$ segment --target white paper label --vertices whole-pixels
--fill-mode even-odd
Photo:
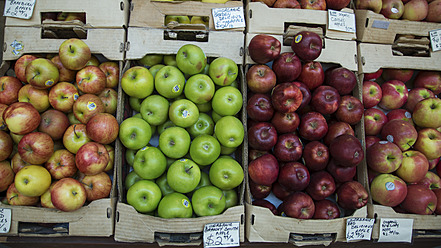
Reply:
[[[213,20],[215,27],[215,29],[221,29],[240,28],[245,27],[245,21],[243,7],[232,7],[230,8],[216,8],[212,9]]]
[[[351,33],[355,33],[356,31],[355,15],[356,14],[339,11],[332,10],[328,10],[328,28],[334,30],[342,31]]]
[[[348,218],[346,224],[346,238],[347,242],[351,241],[360,240],[370,240],[374,223],[374,219],[366,218]]]
[[[11,213],[11,209],[8,209],[0,208],[0,233],[8,233],[10,229],[11,223],[11,219],[12,215]]]
[[[206,224],[204,228],[203,238],[205,248],[214,247],[233,247],[240,246],[240,240],[239,236],[240,222],[226,222],[224,223],[214,223]]]
[[[24,19],[30,19],[32,16],[35,4],[35,0],[6,0],[5,3],[4,12],[4,16],[13,17]]]
[[[410,243],[412,239],[413,219],[381,219],[380,223],[379,238],[378,242],[406,242]]]
[[[439,30],[434,30],[429,32],[430,39],[431,43],[432,49],[433,52],[441,50],[441,29],[437,29]]]

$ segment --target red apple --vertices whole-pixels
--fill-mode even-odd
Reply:
[[[21,169],[26,166],[27,166],[31,164],[23,160],[18,152],[16,153],[15,153],[11,160],[11,166],[14,172],[15,173],[16,173]]]
[[[256,184],[254,181],[250,180],[249,182],[249,186],[250,192],[254,200],[255,199],[261,199],[265,198],[270,194],[272,189],[271,185],[269,186]]]
[[[99,113],[103,113],[105,109],[104,105],[100,98],[96,95],[92,94],[85,94],[81,96],[74,102],[73,107],[73,112],[75,116],[81,123],[85,124],[95,115]]]
[[[58,209],[62,211],[70,211],[68,212],[74,211],[82,207],[86,201],[87,197],[86,192],[83,185],[77,180],[73,178],[63,178],[55,183],[51,191],[51,199],[54,206]]]
[[[253,200],[252,205],[268,208],[274,215],[278,215],[277,209],[272,203],[267,200],[263,199],[256,199],[258,200]]]
[[[425,128],[418,131],[418,137],[414,145],[414,148],[420,152],[424,154],[427,159],[430,160],[436,159],[441,157],[441,132],[437,131],[436,129],[430,128]]]
[[[429,9],[427,0],[411,0],[405,4],[403,12],[402,19],[412,21],[421,21],[425,19],[427,17]]]
[[[407,194],[407,186],[405,182],[400,178],[394,175],[390,174],[378,174],[372,181],[370,188],[371,195],[373,200],[378,203],[382,205],[387,206],[394,207],[400,204],[405,198]]]
[[[420,152],[412,150],[408,150],[403,153],[403,157],[401,165],[396,171],[395,174],[408,183],[416,183],[424,178],[424,177],[428,171],[429,166],[427,158]]]
[[[271,186],[277,179],[279,172],[279,165],[277,159],[271,154],[266,154],[250,162],[248,166],[248,171],[250,179],[256,183],[260,185]]]
[[[326,10],[326,1],[324,0],[300,0],[301,8],[304,9],[322,10]],[[310,59],[313,60],[315,59]]]
[[[437,164],[438,164],[439,160],[440,162],[441,156],[440,158],[432,159],[434,160],[429,160],[429,170],[435,169]]]
[[[315,201],[322,200],[330,196],[331,195],[335,192],[336,188],[335,182],[331,174],[324,170],[323,170],[312,173],[310,176],[310,182],[306,189],[305,190]]]
[[[37,58],[36,56],[28,54],[24,54],[26,55],[22,55],[20,58],[19,57],[15,63],[14,67],[14,71],[17,78],[22,82],[27,83],[25,72],[26,68],[29,63]]]
[[[278,208],[279,215],[295,218],[302,219],[310,219],[314,216],[315,208],[314,202],[310,196],[303,192],[294,192],[287,197]]]
[[[326,199],[322,199],[324,200],[314,201],[315,207],[315,212],[313,218],[314,219],[334,219],[339,218],[341,214],[338,205],[334,202],[330,200]]]
[[[418,134],[414,126],[408,122],[400,119],[394,119],[396,120],[389,121],[384,125],[381,131],[381,136],[383,140],[387,140],[396,144],[403,152],[409,149],[413,146],[417,139]]]
[[[51,156],[54,151],[54,143],[52,139],[48,134],[41,132],[32,132],[23,136],[18,145],[18,152],[23,160],[31,164],[37,165],[45,163]]]
[[[89,120],[86,125],[86,130],[87,136],[96,142],[103,144],[109,144],[116,140],[118,136],[119,132],[119,125],[116,119],[113,115],[106,113],[98,113]]]
[[[355,133],[351,125],[345,122],[337,121],[333,122],[328,125],[328,130],[324,138],[323,139],[323,143],[328,146],[329,146],[332,141],[333,140],[337,137],[343,134],[346,134],[355,135]]]
[[[76,154],[75,160],[78,170],[86,175],[95,175],[99,173],[104,171],[110,159],[109,154],[105,146],[96,142],[89,142],[80,147],[80,148]]]
[[[277,131],[273,125],[271,123],[267,122],[261,122],[256,124],[249,128],[248,133],[248,139],[249,145],[251,148],[264,151],[271,150],[277,142],[278,137],[277,135]]]
[[[411,79],[414,73],[414,70],[410,69],[401,69],[385,68],[383,71],[382,76],[384,80],[384,81],[397,80],[401,81],[401,82],[405,83]]]
[[[106,88],[114,88],[118,85],[119,81],[119,77],[120,69],[118,63],[113,61],[107,61],[100,64],[99,63],[99,68],[103,71],[106,77]]]
[[[118,92],[115,90],[111,88],[105,88],[102,92],[98,94],[98,96],[102,101],[104,105],[104,112],[107,113],[114,115],[116,113],[118,101]]]
[[[381,141],[381,139],[379,137],[370,135],[366,135],[368,136],[365,136],[366,150],[370,147],[377,142]]]
[[[306,85],[308,89],[312,91],[313,90],[323,84],[325,77],[323,68],[321,63],[316,61],[311,61],[303,64],[301,73],[297,80],[298,80]]]
[[[101,93],[104,89],[106,85],[106,77],[103,71],[97,66],[90,65],[85,67],[76,73],[76,82],[78,86],[78,89],[82,92],[92,94],[97,94]]]
[[[32,197],[26,196],[20,193],[15,186],[15,183],[11,183],[13,184],[10,184],[7,190],[6,195],[7,201],[9,205],[22,206],[34,206],[39,202],[40,198],[41,197],[35,196],[37,197]]]
[[[387,116],[387,120],[390,121],[395,119],[399,119],[407,121],[411,124],[414,125],[412,118],[412,114],[408,111],[405,109],[395,109],[390,111],[389,111],[386,116]]]
[[[366,161],[368,166],[373,170],[380,173],[391,173],[397,170],[400,166],[403,159],[403,155],[401,150],[396,144],[386,141],[379,141],[370,146],[366,151]]]
[[[300,60],[295,53],[291,52],[286,52],[282,53],[274,60],[272,65],[272,69],[276,75],[277,79],[277,82],[280,83],[291,82],[297,79],[302,71],[302,65]]]
[[[348,69],[344,67],[338,67],[330,69],[329,68],[326,72],[325,77],[325,84],[333,87],[337,90],[340,95],[345,95],[350,94],[356,85],[357,83],[357,79],[355,73]]]
[[[364,107],[361,101],[355,97],[350,95],[346,95],[342,97],[338,108],[336,112],[335,111],[335,116],[339,121],[349,123],[347,124],[353,125],[357,124],[363,118],[364,108]]]
[[[56,140],[60,140],[63,136],[65,131],[70,125],[69,119],[68,118],[66,114],[58,110],[52,109],[50,109],[41,114],[41,121],[38,130],[41,132],[47,133],[54,141]]]
[[[338,108],[341,101],[341,99],[340,95],[337,90],[333,87],[332,86],[322,85],[315,89],[312,93],[311,105],[315,110],[316,111],[324,115],[331,114],[337,111]]]
[[[249,149],[248,154],[249,162],[265,154],[267,154],[270,152],[268,151],[262,151],[254,149]]]
[[[301,31],[295,35],[293,40],[291,44],[291,47],[295,54],[302,60],[307,62],[312,61],[316,59],[320,56],[322,49],[323,42],[319,35],[313,32],[307,31]],[[312,9],[312,8],[324,10],[326,9],[326,4],[325,0],[302,0],[300,1],[302,9],[309,8],[307,9]]]
[[[403,14],[404,10],[404,5],[402,1],[400,0],[383,0],[382,7],[380,13],[381,14],[387,18],[392,19],[400,19]],[[387,69],[383,69],[383,74],[385,74],[385,70]]]
[[[303,147],[302,143],[297,135],[293,133],[285,133],[287,134],[282,134],[277,138],[277,142],[275,146],[274,145],[273,153],[274,155],[279,161],[284,162],[296,161],[300,159],[302,156]]]
[[[296,81],[294,82],[293,82],[301,91],[303,96],[302,101],[298,109],[298,110],[302,110],[306,108],[309,104],[311,100],[311,93],[307,86],[304,83]]]
[[[1,161],[0,162],[0,192],[3,192],[7,190],[10,184],[11,185],[14,181],[15,174],[14,172],[9,161],[5,160]]]
[[[51,60],[57,67],[59,71],[59,82],[70,82],[68,83],[75,81],[75,79],[77,71],[68,69],[63,65],[59,56],[60,55],[55,55]]]
[[[301,8],[300,3],[296,0],[276,0],[276,1],[272,7],[277,8],[292,8],[299,9]]]
[[[253,61],[259,64],[265,64],[273,60],[279,56],[281,48],[281,44],[279,40],[272,36],[264,34],[258,34],[252,38],[248,46],[248,51],[249,55]]]
[[[441,72],[439,71],[420,71],[416,76],[413,82],[414,88],[425,88],[430,90],[436,95],[440,94],[441,92]]]
[[[408,185],[407,194],[401,205],[404,209],[410,213],[425,215],[430,215],[434,213],[437,206],[437,198],[434,192],[426,187],[418,184]]]
[[[279,199],[283,201],[286,198],[292,193],[294,192],[292,191],[287,189],[278,182],[276,181],[272,186],[272,193]]]
[[[441,127],[441,99],[436,97],[433,97],[422,100],[415,105],[414,110],[412,113],[412,119],[416,125],[422,128],[437,128]]]
[[[377,105],[381,100],[382,96],[382,92],[381,88],[377,82],[373,81],[364,81],[363,84],[362,92],[363,102],[364,108],[368,109],[373,107]]]
[[[48,170],[51,175],[53,179],[58,180],[67,177],[73,177],[77,171],[77,168],[75,162],[75,155],[71,153],[67,150],[66,149],[62,149],[54,152],[45,164],[45,168]]]
[[[310,181],[310,174],[306,166],[298,162],[288,162],[281,167],[279,173],[278,182],[289,191],[301,191],[305,189],[308,185]]]
[[[8,159],[13,151],[14,144],[12,139],[10,135],[7,132],[0,130],[0,161],[4,161],[4,160]]]
[[[379,104],[380,107],[387,110],[397,109],[402,107],[406,102],[408,97],[408,90],[406,86],[402,81],[396,80],[392,80],[385,82],[381,85],[382,91],[383,96]]]
[[[249,118],[259,122],[270,121],[272,118],[274,113],[274,109],[272,105],[271,98],[271,97],[265,94],[257,93],[255,94],[254,94],[248,99],[246,109]]]
[[[300,118],[298,114],[296,112],[284,113],[276,111],[273,116],[271,120],[271,122],[276,129],[278,133],[283,134],[281,133],[286,133],[295,132],[297,129],[300,123]]]
[[[272,7],[274,4],[276,0],[250,0],[253,2],[261,2],[265,4],[269,7]]]
[[[325,169],[329,161],[329,149],[326,145],[319,141],[311,141],[305,145],[303,152],[303,158],[305,166],[311,171],[313,172],[315,171],[319,171]]]
[[[49,102],[51,106],[55,109],[56,109],[65,113],[68,113],[72,111],[74,102],[78,99],[79,95],[78,89],[71,83],[64,82],[60,82],[50,88],[49,95]]]
[[[248,70],[246,74],[246,79],[248,88],[251,92],[258,93],[269,93],[276,84],[277,80],[276,75],[272,69],[268,66],[264,64],[258,64],[251,66]]]
[[[411,112],[413,112],[415,105],[420,101],[431,97],[435,97],[435,95],[431,90],[424,88],[412,88],[408,93],[408,98],[406,103],[404,106],[405,109]]]
[[[380,77],[381,77],[383,70],[381,67],[380,70],[379,68],[376,72],[368,73],[364,73],[363,76],[364,76],[363,79],[366,80],[370,81],[374,81]],[[362,9],[360,8],[356,7],[356,9]],[[380,7],[381,9],[381,6]]]
[[[431,171],[428,171],[424,177],[419,181],[416,183],[422,185],[432,190],[441,188],[441,178],[435,173]]]
[[[275,110],[284,113],[292,112],[296,111],[299,107],[303,99],[303,95],[301,91],[295,84],[288,82],[285,83],[277,84],[273,89],[271,97],[273,106]]]
[[[4,110],[3,115],[3,119],[8,128],[12,133],[19,134],[25,134],[30,132],[36,129],[40,123],[41,118],[39,113],[32,104],[25,102],[17,102],[10,105]]]
[[[365,134],[368,135],[375,135],[373,136],[380,134],[381,131],[383,127],[388,121],[386,114],[381,110],[376,108],[369,108],[371,109],[366,109],[364,112],[364,118]]]
[[[100,199],[109,197],[112,187],[112,181],[107,173],[103,172],[102,172],[95,175],[87,175],[81,174],[78,179],[80,183],[82,183],[85,189],[87,197],[87,201],[92,201]]]
[[[335,180],[336,183],[342,183],[346,182],[351,181],[354,179],[357,170],[356,167],[346,167],[342,166],[337,162],[333,159],[332,160],[332,157],[327,165],[326,170],[332,175]]]
[[[357,138],[352,135],[344,134],[337,137],[330,143],[329,148],[330,154],[332,158],[336,160],[339,164],[343,166],[352,167],[358,165],[364,158],[364,152],[361,143]]]
[[[299,127],[299,135],[303,138],[310,141],[322,139],[326,134],[328,130],[328,125],[325,118],[324,117],[321,113],[317,112],[309,112],[307,113],[301,117],[301,119]]]
[[[3,104],[9,105],[13,103],[18,101],[18,94],[23,85],[17,78],[10,76],[3,76],[1,77],[0,78],[0,103]]]
[[[351,210],[352,209],[358,209],[363,207],[367,204],[368,198],[368,191],[364,188],[362,184],[356,181],[350,181],[344,183],[337,188],[336,192],[337,198],[337,202],[342,208]]]

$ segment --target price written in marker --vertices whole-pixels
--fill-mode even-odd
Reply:
[[[431,43],[432,49],[433,52],[441,50],[441,29],[437,29],[439,30],[434,30],[429,32],[430,39]]]
[[[328,28],[332,30],[336,30],[345,32],[354,33],[356,32],[356,29],[355,16],[353,13],[341,12],[343,11],[328,10]]]
[[[239,246],[240,244],[239,230],[240,228],[239,222],[227,222],[225,223],[214,223],[206,224],[204,228],[203,238],[204,240],[204,248],[217,247],[232,247]]]
[[[13,17],[24,19],[30,19],[32,16],[35,4],[35,0],[6,0],[4,10],[4,16]]]
[[[410,243],[412,239],[413,219],[388,219],[382,218],[380,222],[379,238],[378,242],[406,242]]]
[[[10,229],[11,223],[11,218],[12,214],[11,209],[6,209],[0,208],[0,233],[8,233]]]
[[[232,7],[230,8],[216,8],[212,9],[213,20],[215,27],[215,29],[222,29],[241,28],[245,27],[245,21],[243,7]]]
[[[366,218],[348,218],[346,224],[346,238],[347,242],[351,241],[360,240],[370,240],[374,223],[374,219]]]

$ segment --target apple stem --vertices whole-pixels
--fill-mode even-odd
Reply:
[[[76,123],[73,128],[73,131],[76,137],[79,138],[78,133],[77,135],[75,128],[76,130]]]
[[[9,201],[13,199],[14,198],[18,197],[18,195],[14,195],[8,199]]]
[[[430,214],[433,214],[434,213],[434,209],[432,210],[428,205],[427,208],[428,210],[429,208]]]
[[[185,169],[186,174],[187,173],[194,167],[192,166],[190,167]]]

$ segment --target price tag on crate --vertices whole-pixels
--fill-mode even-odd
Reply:
[[[241,28],[245,27],[245,21],[243,7],[231,7],[227,8],[216,8],[212,9],[212,13],[214,25],[215,25],[215,29],[222,29]]]
[[[0,208],[0,234],[3,233],[8,233],[10,229],[12,217],[12,213],[11,209],[8,209]]]
[[[240,237],[239,233],[240,227],[240,222],[226,222],[224,223],[214,223],[206,224],[204,228],[203,239],[205,248],[216,247],[231,247],[240,246]]]
[[[5,1],[4,12],[4,16],[13,17],[24,19],[30,19],[32,16],[36,0],[7,0]]]
[[[406,242],[410,243],[412,241],[413,219],[394,219],[382,218],[380,222],[379,238],[377,242]]]
[[[346,224],[346,238],[347,242],[358,240],[369,240],[371,239],[372,231],[374,223],[374,219],[366,218],[348,218]]]
[[[432,49],[433,52],[441,50],[441,29],[437,29],[439,30],[433,30],[429,32],[430,39],[431,43]]]
[[[346,32],[353,33],[357,32],[356,31],[355,15],[356,14],[339,11],[332,10],[328,10],[328,29]]]

